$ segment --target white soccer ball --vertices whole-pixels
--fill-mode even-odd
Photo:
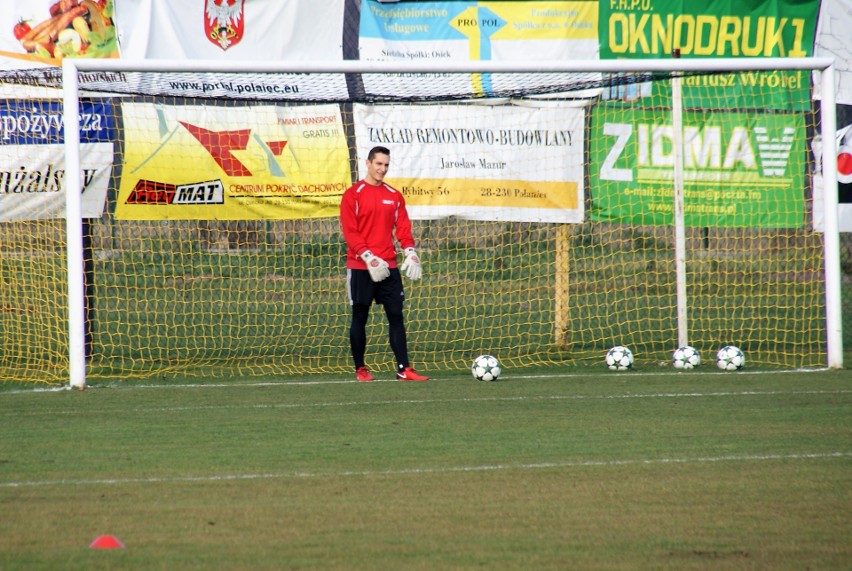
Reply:
[[[728,371],[740,370],[744,367],[745,361],[744,353],[736,346],[729,345],[721,348],[717,354],[716,362],[718,367],[723,370]]]
[[[481,355],[474,359],[471,369],[473,378],[479,381],[496,381],[501,373],[501,366],[498,360],[493,355]]]
[[[675,368],[680,369],[692,369],[700,365],[701,360],[698,352],[693,346],[686,346],[680,347],[674,351],[672,358],[672,363]]]
[[[630,349],[623,346],[613,346],[607,353],[605,357],[605,361],[608,368],[612,370],[623,371],[631,368],[634,361],[634,357]]]

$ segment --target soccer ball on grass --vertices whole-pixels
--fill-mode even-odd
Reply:
[[[631,368],[635,359],[629,348],[622,346],[615,346],[608,351],[605,357],[605,361],[608,368],[612,370],[623,371]]]
[[[501,366],[498,360],[493,355],[481,355],[474,359],[471,369],[474,379],[481,381],[496,381],[501,373]]]
[[[725,371],[731,371],[743,369],[745,362],[745,357],[743,352],[736,346],[729,345],[723,347],[718,351],[716,361],[718,367]]]
[[[700,365],[701,360],[698,352],[693,346],[686,346],[680,347],[674,351],[672,358],[672,365],[678,369],[692,369]]]

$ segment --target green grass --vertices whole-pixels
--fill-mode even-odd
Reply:
[[[849,569],[852,554],[852,373],[844,371],[713,374],[710,368],[680,375],[643,368],[625,373],[565,369],[509,370],[497,383],[478,383],[463,373],[441,374],[428,383],[353,383],[346,375],[250,379],[171,379],[149,383],[97,382],[86,391],[34,390],[23,385],[0,385],[0,569]],[[127,548],[95,551],[87,545],[104,534],[116,535]]]

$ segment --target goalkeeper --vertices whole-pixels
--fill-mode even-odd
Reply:
[[[397,379],[405,381],[425,381],[429,378],[419,374],[411,367],[408,359],[407,338],[403,315],[404,294],[401,276],[401,270],[412,280],[420,279],[422,271],[411,230],[411,224],[402,194],[383,181],[390,163],[390,150],[384,147],[378,146],[370,150],[366,161],[367,175],[344,192],[340,207],[340,220],[343,236],[347,246],[347,290],[352,308],[352,317],[349,331],[351,351],[358,381],[370,381],[375,380],[365,364],[366,340],[366,326],[373,301],[383,306],[389,326],[389,342],[397,363]],[[397,268],[397,254],[394,243],[394,228],[397,241],[404,250],[405,259],[401,267]]]

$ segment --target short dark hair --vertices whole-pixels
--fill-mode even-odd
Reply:
[[[383,146],[375,146],[370,150],[368,155],[367,160],[372,161],[376,154],[384,154],[390,157],[390,150]]]

